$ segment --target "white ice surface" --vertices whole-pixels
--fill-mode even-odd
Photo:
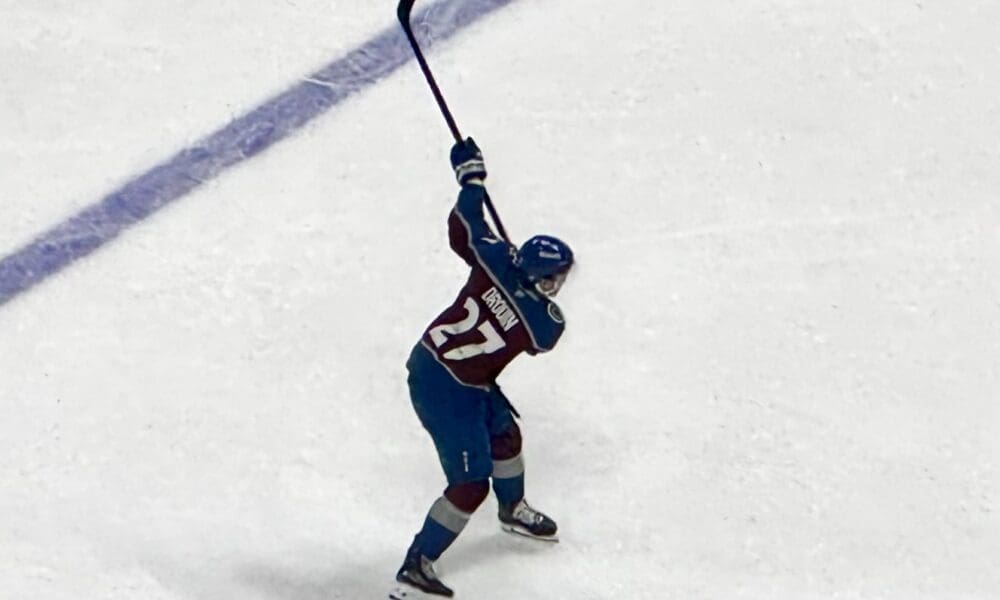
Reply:
[[[633,0],[520,0],[437,49],[430,58],[461,125],[485,149],[493,198],[514,238],[554,232],[573,243],[580,264],[560,298],[570,326],[556,353],[513,363],[501,381],[524,415],[529,498],[560,521],[563,543],[536,547],[498,532],[490,499],[438,566],[462,599],[990,599],[1000,597],[1000,84],[1000,4],[993,1]],[[456,293],[465,265],[447,249],[445,219],[456,192],[447,163],[448,133],[414,64],[261,155],[231,170],[0,310],[0,597],[16,599],[311,600],[381,598],[411,537],[444,483],[431,445],[409,407],[402,363],[422,328]],[[393,3],[293,1],[266,4],[96,0],[85,3],[0,1],[0,256],[393,23]]]

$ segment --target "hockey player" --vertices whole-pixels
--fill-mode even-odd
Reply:
[[[450,158],[462,190],[448,220],[451,247],[472,269],[455,302],[430,324],[407,360],[409,393],[416,413],[433,440],[449,486],[431,506],[420,531],[416,535],[397,574],[398,585],[388,596],[394,600],[403,600],[430,595],[452,597],[454,592],[437,578],[432,565],[458,536],[472,515],[489,494],[491,480],[499,505],[499,521],[504,530],[537,539],[556,541],[557,523],[532,507],[524,500],[524,465],[521,454],[521,432],[513,417],[517,415],[495,380],[506,365],[522,352],[534,355],[552,349],[564,331],[564,316],[550,298],[556,295],[575,261],[568,245],[551,236],[534,236],[518,249],[495,236],[483,214],[485,168],[481,152],[471,137],[453,146]]]

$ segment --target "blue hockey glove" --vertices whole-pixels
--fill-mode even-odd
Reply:
[[[464,141],[458,142],[452,147],[450,155],[451,163],[455,171],[458,182],[463,185],[471,179],[486,179],[487,173],[481,151],[473,139],[469,137]]]

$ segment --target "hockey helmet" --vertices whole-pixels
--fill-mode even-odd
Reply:
[[[528,282],[532,283],[542,293],[549,296],[555,296],[574,262],[574,257],[572,251],[567,244],[555,237],[546,235],[536,235],[525,242],[518,250],[515,255],[514,264],[524,275]]]

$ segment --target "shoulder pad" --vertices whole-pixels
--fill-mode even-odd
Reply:
[[[550,302],[547,307],[547,311],[550,318],[557,323],[562,324],[566,322],[560,308],[554,303]]]

